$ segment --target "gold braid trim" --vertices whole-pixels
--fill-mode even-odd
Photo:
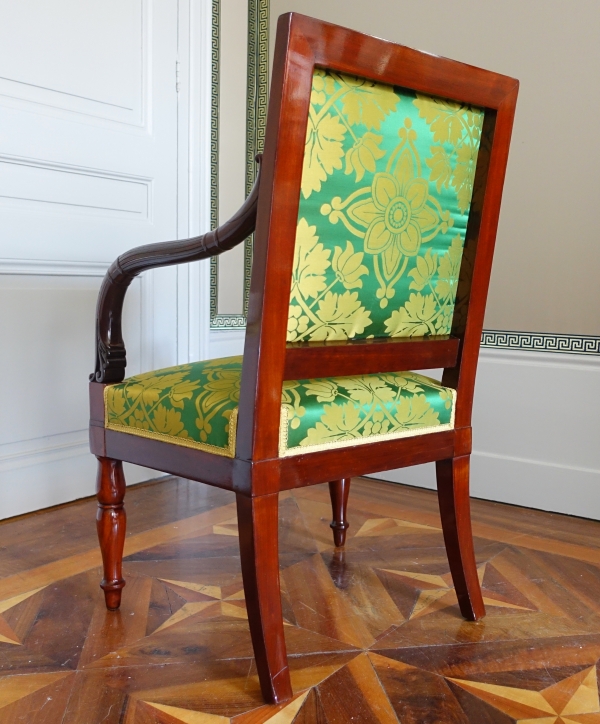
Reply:
[[[237,427],[239,407],[235,407],[232,411],[229,422],[228,443],[228,448],[229,452],[228,457],[235,458],[236,445]]]
[[[288,411],[282,404],[281,411],[279,442],[279,457],[286,457],[335,448],[342,448],[383,441],[434,433],[454,429],[456,400],[456,390],[449,388],[444,388],[452,391],[452,409],[450,422],[432,427],[425,427],[396,431],[391,433],[371,435],[364,437],[336,441],[309,446],[296,446],[288,449]]]
[[[281,405],[280,412],[279,444],[279,456],[281,457],[285,456],[288,448],[288,413],[287,408],[283,405]]]

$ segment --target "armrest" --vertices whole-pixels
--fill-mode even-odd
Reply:
[[[122,334],[122,308],[127,289],[134,278],[142,272],[154,268],[190,262],[215,256],[238,245],[254,231],[256,219],[260,180],[260,165],[259,172],[252,190],[245,202],[235,215],[221,226],[201,236],[183,240],[151,244],[134,248],[119,256],[110,266],[104,278],[99,294],[96,313],[96,371],[89,377],[92,382],[115,383],[124,380],[126,363],[126,352]],[[259,165],[263,157],[259,154],[256,159]]]

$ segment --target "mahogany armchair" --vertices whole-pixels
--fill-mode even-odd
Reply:
[[[125,528],[123,460],[236,492],[243,580],[251,634],[263,696],[267,702],[282,702],[292,695],[286,655],[278,570],[278,492],[330,481],[335,545],[343,547],[347,528],[346,509],[351,477],[435,460],[444,539],[461,612],[470,621],[485,614],[476,568],[470,520],[469,477],[472,402],[481,333],[518,86],[514,79],[421,52],[296,14],[279,18],[264,154],[255,187],[241,210],[225,225],[200,237],[137,248],[117,258],[106,275],[98,301],[96,371],[91,377],[91,450],[99,459],[97,524],[104,564],[103,588],[108,609],[118,609],[124,584],[121,571]],[[253,230],[255,235],[249,310],[243,359],[238,357],[194,363],[124,379],[126,357],[121,331],[121,308],[129,282],[145,269],[208,258],[241,243]],[[407,370],[445,368],[441,382]]]

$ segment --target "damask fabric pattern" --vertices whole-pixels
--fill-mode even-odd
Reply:
[[[314,73],[306,139],[288,323],[288,341],[398,336],[436,336],[450,332],[484,114],[480,109],[317,68]]]
[[[440,385],[430,378],[409,372],[397,372],[386,374],[293,381],[285,381],[282,392],[279,454],[283,456],[302,453],[335,446],[343,447],[381,439],[388,439],[447,429],[453,426],[455,391]],[[230,457],[235,455],[235,438],[242,364],[242,356],[199,362],[138,375],[105,388],[106,428],[192,447]]]
[[[421,434],[453,427],[455,390],[443,387],[430,378],[409,372],[395,373],[284,382],[282,401],[282,417],[280,429],[280,457],[334,447],[344,447],[374,441]]]
[[[197,448],[233,458],[235,451],[235,431],[241,374],[241,357],[237,356],[194,363],[160,370],[134,376],[121,383],[105,387],[105,424],[107,428],[167,441],[184,446]]]

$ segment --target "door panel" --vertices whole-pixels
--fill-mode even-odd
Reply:
[[[96,463],[87,450],[87,375],[92,371],[95,297],[106,267],[117,255],[136,245],[177,238],[177,139],[178,105],[176,82],[178,2],[171,0],[22,0],[0,0],[0,316],[3,340],[9,340],[11,354],[0,357],[0,386],[10,385],[2,394],[11,412],[0,424],[0,518],[93,493]],[[176,270],[169,269],[145,275],[133,285],[127,301],[126,338],[130,373],[177,362]],[[152,471],[130,468],[129,482],[151,477]]]
[[[136,244],[176,238],[177,98],[175,79],[177,47],[177,3],[166,0],[58,1],[26,0],[16,3],[3,0],[0,39],[0,218],[3,230],[2,257],[110,262],[119,253]]]

